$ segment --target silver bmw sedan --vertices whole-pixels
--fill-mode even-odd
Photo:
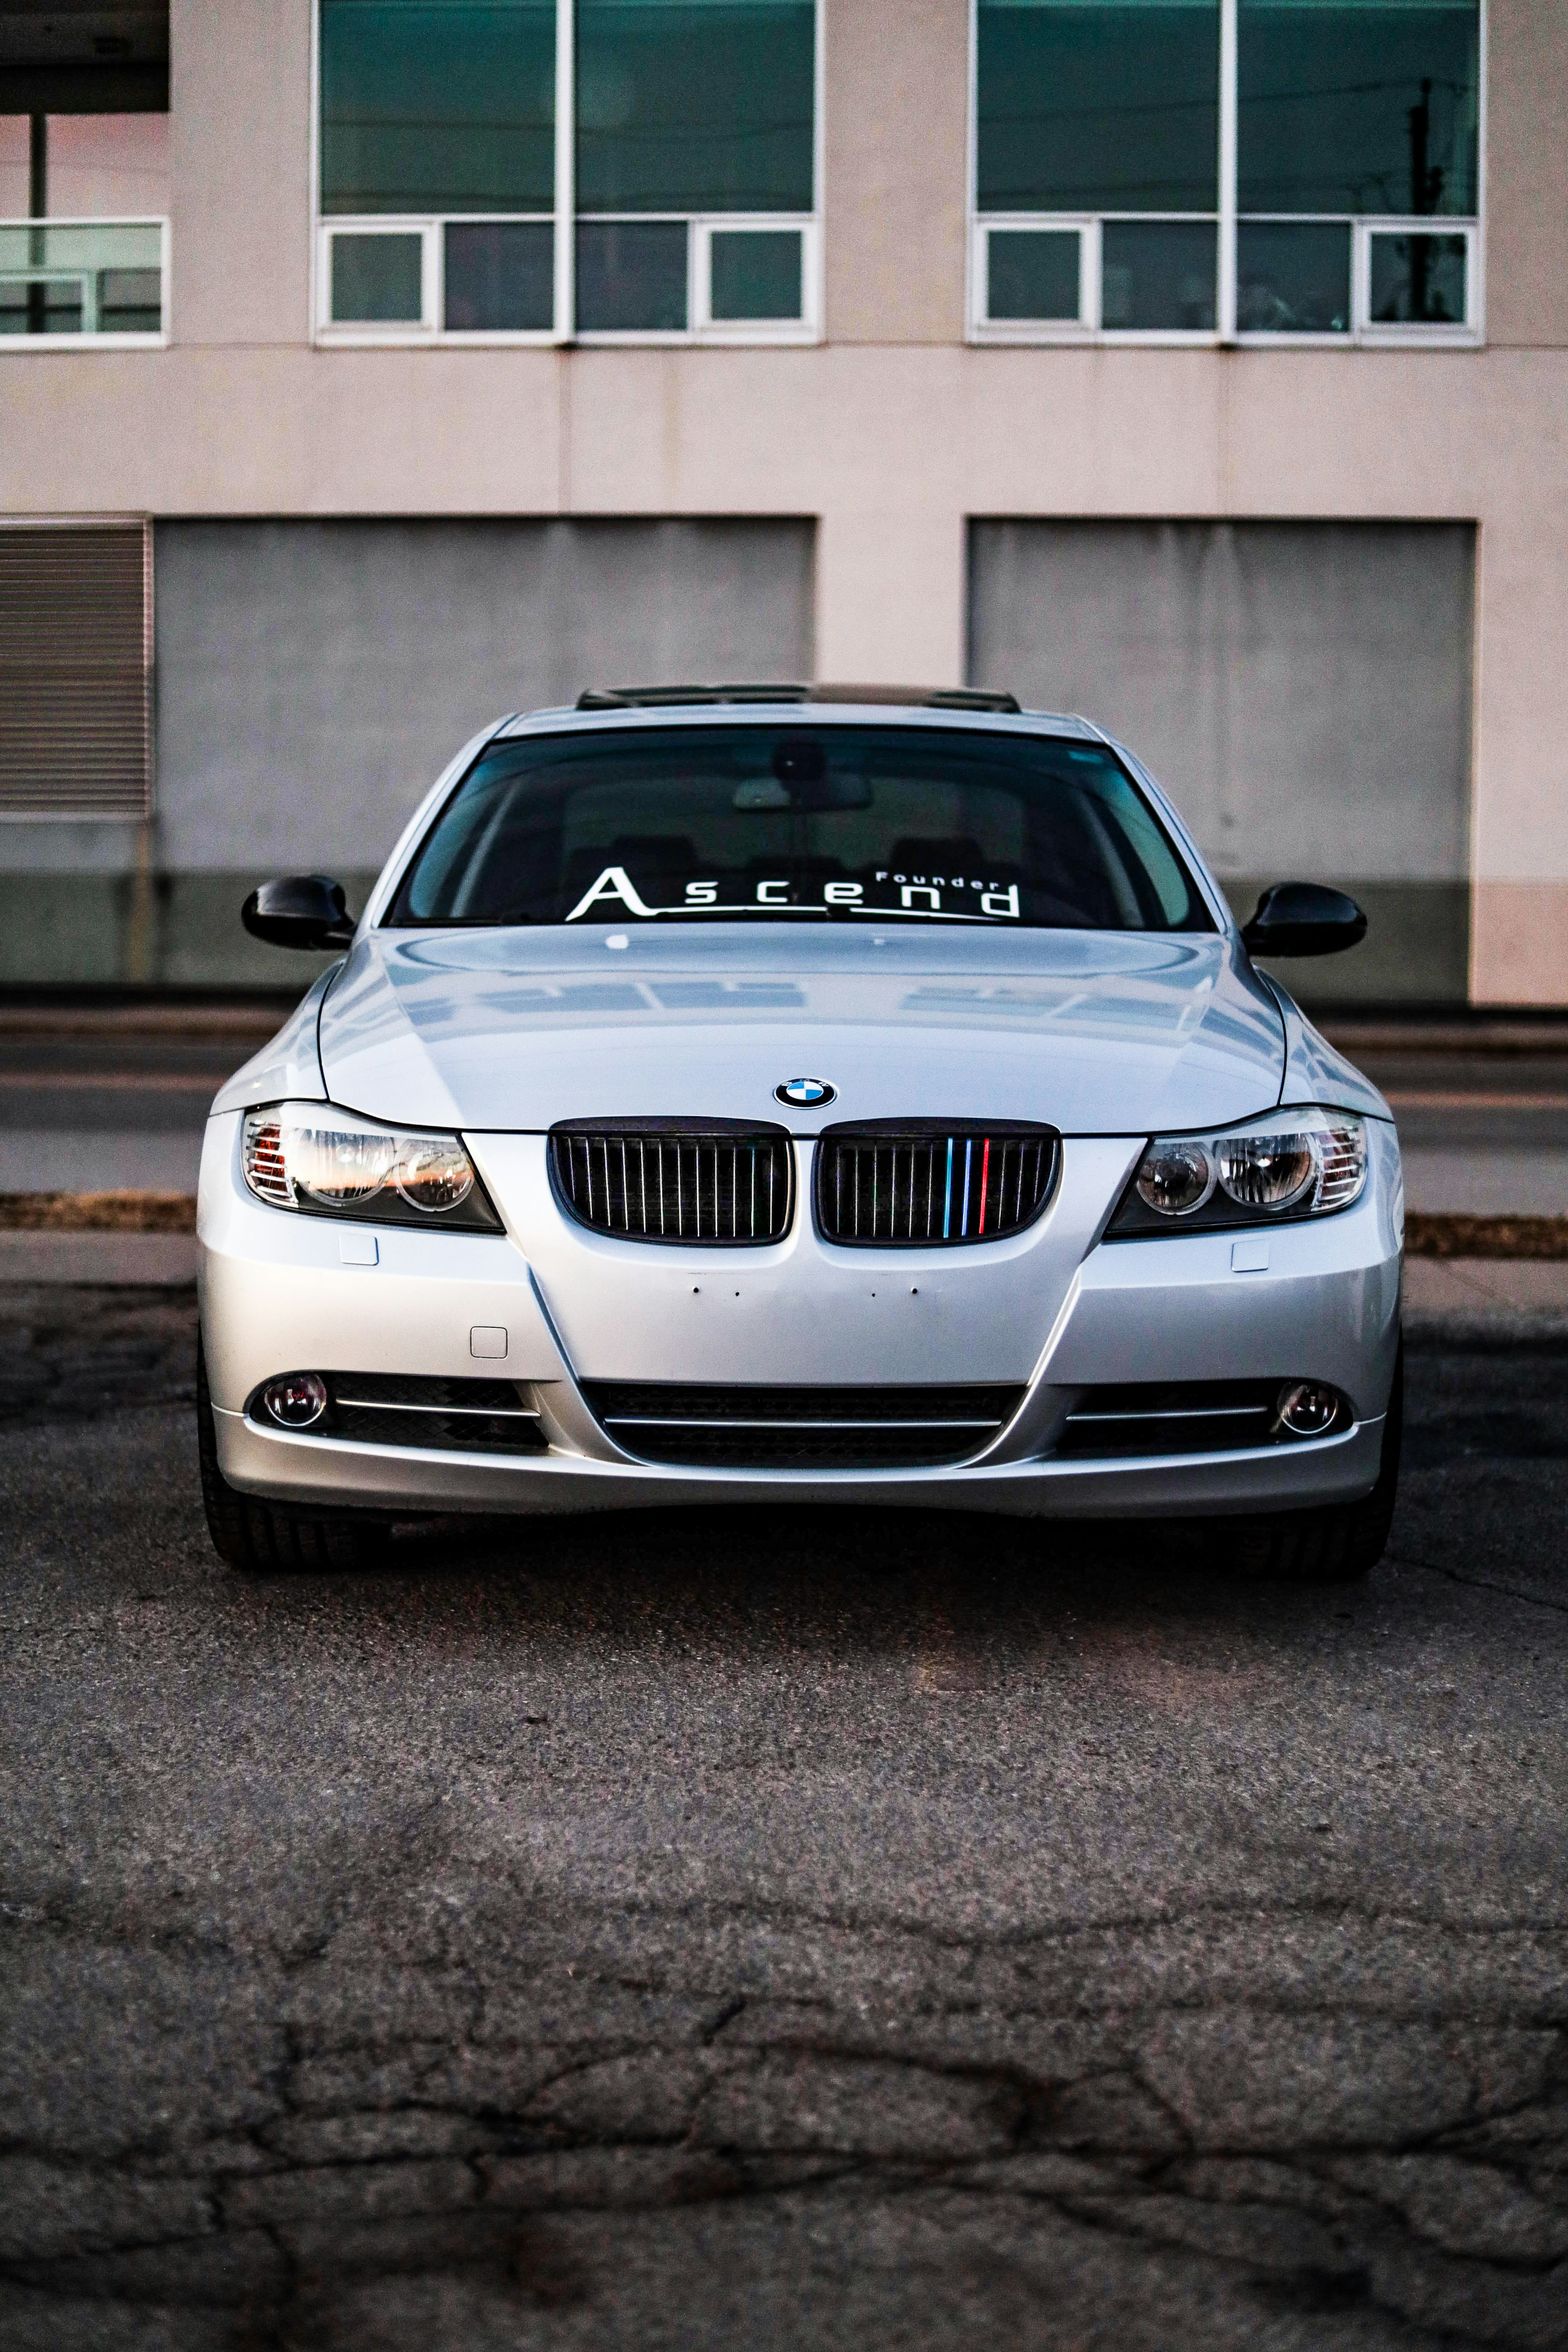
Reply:
[[[1353,946],[1366,927],[1353,901],[1314,884],[1279,884],[1239,929],[1177,812],[1137,759],[1085,719],[1023,711],[1006,696],[743,687],[618,690],[493,725],[463,750],[415,814],[356,922],[323,877],[268,883],[246,904],[247,928],[273,942],[344,952],[212,1107],[200,1175],[199,1438],[206,1514],[217,1550],[237,1568],[345,1564],[368,1557],[394,1523],[704,1502],[926,1505],[1050,1517],[1199,1517],[1242,1564],[1273,1575],[1355,1576],[1381,1555],[1393,1507],[1400,1442],[1401,1167],[1389,1106],[1253,961]]]

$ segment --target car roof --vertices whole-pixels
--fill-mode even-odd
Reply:
[[[568,730],[595,730],[732,723],[739,719],[800,724],[808,709],[810,725],[892,723],[1029,734],[1047,733],[1083,740],[1106,741],[1102,730],[1079,715],[1023,709],[1009,697],[910,688],[745,687],[735,688],[644,688],[589,690],[574,705],[516,713],[495,728],[493,740]]]
[[[988,688],[914,687],[886,684],[735,682],[715,685],[684,683],[589,688],[579,695],[575,708],[582,710],[633,707],[780,704],[843,704],[931,708],[1016,713],[1021,706],[1010,692]]]

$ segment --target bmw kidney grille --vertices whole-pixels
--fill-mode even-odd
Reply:
[[[861,1246],[954,1246],[1003,1239],[1026,1227],[1045,1210],[1056,1184],[1061,1150],[1058,1130],[1041,1125],[902,1122],[839,1126],[824,1131],[816,1154],[816,1204],[819,1231],[829,1243]],[[793,1208],[794,1149],[785,1130],[731,1123],[652,1120],[608,1126],[588,1121],[563,1123],[550,1134],[551,1170],[558,1200],[577,1222],[607,1234],[643,1242],[746,1245],[776,1243],[788,1232]]]
[[[1023,1125],[844,1125],[825,1131],[817,1153],[816,1189],[818,1225],[825,1239],[840,1244],[925,1247],[984,1243],[1017,1233],[1042,1213],[1055,1186],[1059,1159],[1059,1137],[1053,1128]]]
[[[558,1199],[577,1222],[608,1234],[647,1242],[745,1245],[776,1243],[788,1232],[792,1212],[794,1152],[785,1130],[716,1121],[700,1124],[633,1121],[612,1127],[585,1122],[559,1126],[551,1133],[551,1167]]]

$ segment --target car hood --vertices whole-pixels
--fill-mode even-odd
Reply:
[[[1273,1108],[1285,1073],[1285,1033],[1279,1005],[1225,937],[1055,932],[867,930],[718,925],[644,931],[372,931],[362,938],[321,1002],[319,1045],[327,1093],[336,1103],[389,1121],[482,1130],[542,1130],[564,1118],[668,1116],[776,1120],[805,1135],[829,1120],[921,1117],[1043,1119],[1069,1133],[1124,1134],[1226,1124]],[[826,1080],[837,1092],[830,1111],[789,1111],[774,1099],[779,1084],[805,1075]]]

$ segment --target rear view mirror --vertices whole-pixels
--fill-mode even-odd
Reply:
[[[355,925],[347,911],[343,886],[322,876],[279,878],[263,884],[245,900],[240,916],[247,930],[268,942],[283,947],[315,950],[347,947],[353,940]]]
[[[1355,946],[1366,936],[1367,916],[1351,897],[1330,887],[1313,883],[1287,882],[1265,890],[1251,919],[1242,928],[1242,940],[1251,956],[1304,957],[1331,954]]]

